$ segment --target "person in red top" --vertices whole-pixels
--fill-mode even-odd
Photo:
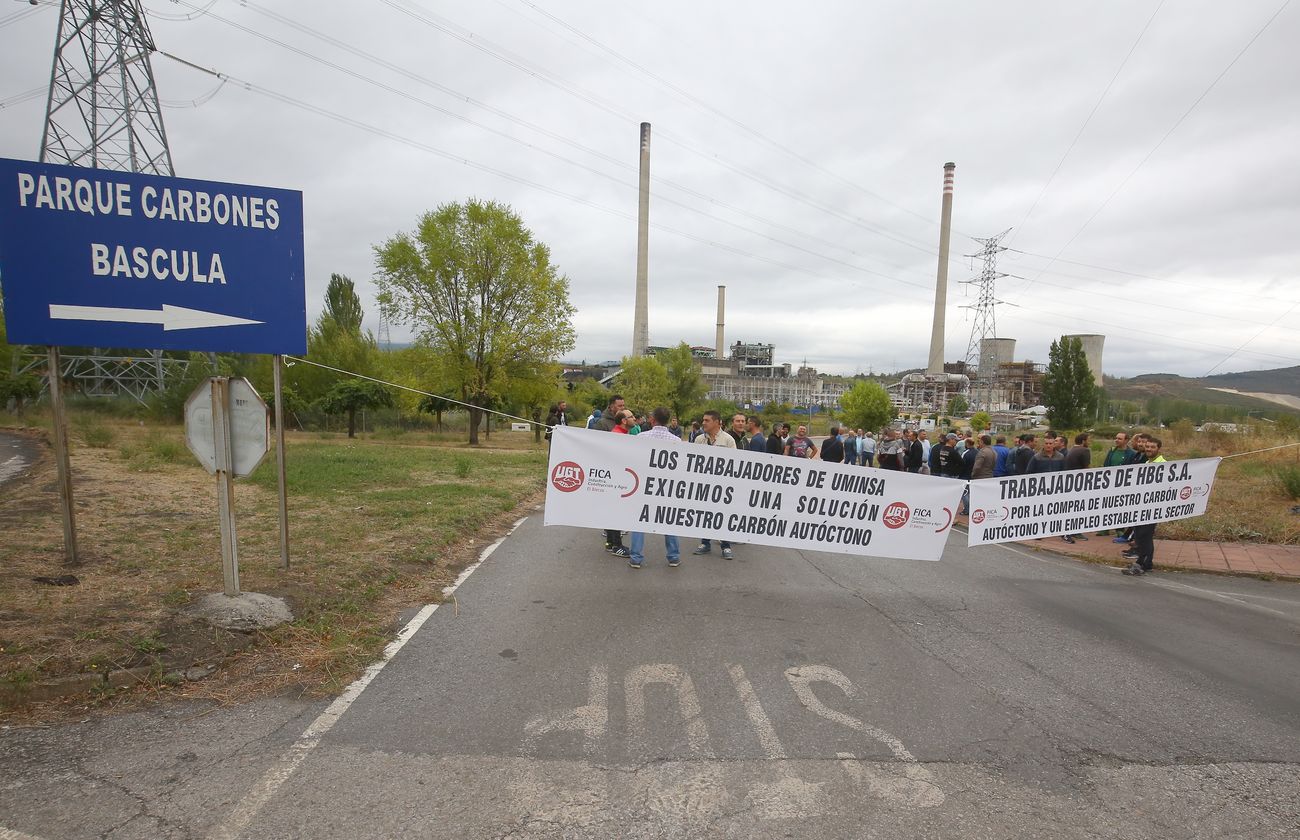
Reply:
[[[636,423],[635,415],[629,411],[625,410],[617,416],[617,424],[612,428],[613,433],[630,434],[632,428]]]

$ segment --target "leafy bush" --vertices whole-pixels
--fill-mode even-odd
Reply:
[[[102,424],[84,424],[80,430],[80,434],[86,445],[95,448],[109,448],[115,443],[116,435],[112,429]]]
[[[1292,465],[1278,466],[1275,471],[1275,475],[1282,490],[1291,500],[1300,500],[1300,466]]]
[[[470,475],[472,467],[472,463],[471,459],[463,455],[458,455],[455,460],[454,467],[455,474],[460,478],[466,478]]]

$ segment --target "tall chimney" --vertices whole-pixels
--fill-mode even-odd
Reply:
[[[949,162],[944,165],[944,181],[942,197],[941,222],[937,276],[932,331],[927,368],[927,374],[942,374],[944,370],[944,357],[945,319],[949,254],[955,163]]]
[[[650,173],[649,169],[651,125],[647,121],[640,124],[640,156],[636,284],[632,352],[633,359],[644,355],[649,345],[648,324],[648,224]]]
[[[721,359],[725,358],[724,335],[724,323],[725,295],[726,285],[718,285],[718,289],[715,357]]]

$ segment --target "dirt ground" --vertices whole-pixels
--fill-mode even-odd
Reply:
[[[514,482],[507,502],[493,501],[490,515],[476,512],[469,527],[457,523],[455,540],[409,519],[373,517],[381,502],[353,505],[340,513],[338,500],[290,496],[290,528],[293,568],[280,569],[277,495],[252,481],[237,482],[235,494],[242,589],[284,597],[297,620],[268,632],[244,633],[219,630],[189,616],[188,607],[199,596],[222,589],[215,482],[177,442],[179,432],[122,425],[114,430],[115,445],[96,447],[74,442],[72,460],[80,564],[64,564],[54,459],[42,431],[24,432],[41,442],[44,455],[27,473],[0,489],[0,686],[14,689],[68,675],[148,668],[148,677],[133,687],[40,704],[16,703],[0,711],[0,719],[45,720],[82,713],[88,708],[120,708],[173,695],[232,703],[274,693],[327,694],[341,689],[375,658],[398,627],[403,612],[441,599],[441,593],[487,544],[540,502],[540,482]],[[209,678],[190,682],[177,674],[196,667],[213,672]],[[41,584],[36,578],[55,579],[75,575],[76,585]],[[420,556],[397,549],[414,541],[425,547]],[[490,450],[461,457],[492,459]],[[342,440],[339,447],[366,445]]]

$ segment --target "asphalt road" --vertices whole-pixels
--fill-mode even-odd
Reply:
[[[650,538],[647,567],[636,572],[601,551],[599,532],[542,527],[536,514],[523,523],[410,638],[364,690],[330,705],[271,700],[225,711],[180,705],[45,730],[6,730],[0,766],[0,838],[162,837],[325,838],[989,837],[1117,838],[1296,837],[1300,826],[1300,587],[1285,583],[1161,573],[1138,580],[1060,557],[1001,547],[966,549],[958,533],[939,564],[740,546],[734,561],[686,556],[680,569],[666,568],[659,538]]]
[[[0,431],[0,486],[20,476],[33,466],[40,457],[40,444],[29,437]]]

